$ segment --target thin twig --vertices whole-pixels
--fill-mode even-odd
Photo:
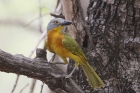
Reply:
[[[39,0],[39,30],[42,34],[42,11],[41,4],[41,0]]]
[[[54,53],[51,60],[48,62],[52,63],[54,61],[56,54]]]
[[[41,0],[39,0],[39,30],[42,34],[42,9],[41,6],[42,8],[41,4]],[[36,81],[38,80],[34,79],[33,78],[31,86],[30,93],[33,93],[36,83]],[[33,51],[34,52],[39,44],[42,40],[43,38],[46,34],[42,37],[41,36],[41,40],[38,42],[37,47],[36,45]]]
[[[29,25],[33,22],[41,17],[45,17],[44,16],[49,14],[50,13],[46,13],[42,15],[38,17],[37,17],[32,20],[27,24],[22,27],[27,27]]]
[[[59,17],[60,18],[64,18],[65,20],[65,16],[61,14],[59,15],[54,13],[50,13],[51,16],[58,18]]]
[[[30,92],[28,93],[33,93],[35,87],[36,81],[36,79],[32,79],[32,84],[30,90]]]
[[[15,89],[17,85],[17,83],[19,79],[20,74],[19,76],[17,73],[17,77],[13,88],[11,93],[14,93]]]
[[[44,83],[42,83],[41,88],[41,89],[40,93],[44,92],[43,91]]]
[[[22,93],[22,91],[30,84],[26,84],[21,90],[20,93]]]
[[[42,22],[41,18],[46,15],[49,13],[47,13],[42,15],[41,10],[41,0],[39,0],[39,17],[36,18],[31,21],[26,25],[24,27],[28,26],[29,25],[34,21],[37,19],[39,19],[39,25],[40,23],[39,27],[39,31],[42,32]],[[47,33],[47,31],[44,31],[40,38],[39,39],[37,43],[29,55],[29,57],[31,57],[40,43],[43,39]],[[14,91],[17,85],[19,78],[20,75],[17,75],[17,78],[11,93],[14,93]]]
[[[0,71],[11,73],[14,73],[24,75],[31,78],[35,78],[38,79],[48,85],[49,88],[53,91],[57,90],[55,89],[60,89],[65,91],[69,91],[69,93],[82,93],[77,91],[79,90],[75,90],[77,89],[71,84],[73,83],[66,82],[68,81],[64,79],[64,74],[66,74],[55,65],[54,65],[47,63],[43,63],[46,62],[46,59],[43,58],[46,56],[46,53],[45,53],[41,56],[40,56],[37,58],[32,59],[28,57],[26,57],[20,54],[14,55],[13,55],[9,53],[3,52],[5,51],[0,50],[0,69],[1,67]],[[39,49],[36,55],[38,55],[42,54],[43,50],[45,52],[45,50]],[[51,74],[56,74],[57,76],[59,75],[60,77],[57,77],[57,78]],[[60,84],[61,86],[58,85]],[[60,93],[62,93],[61,91]]]
[[[44,31],[38,40],[38,41],[33,49],[30,54],[29,57],[35,52],[38,46],[46,35],[47,33],[47,31]]]
[[[62,5],[61,0],[57,0],[57,4],[54,12],[49,14],[52,16],[61,18],[65,18],[65,17],[62,12],[63,10],[63,9]]]
[[[30,52],[29,57],[31,57],[40,43],[43,39],[47,33],[47,31],[44,31],[36,44],[32,51]],[[13,88],[11,93],[14,93],[14,91],[17,85],[19,78],[20,75],[17,75],[17,78]]]
[[[47,31],[44,31],[40,37],[38,41],[32,51],[30,52],[29,57],[31,57],[40,43],[43,39],[47,33]],[[14,91],[17,85],[18,81],[20,75],[17,75],[17,78],[13,88],[11,93],[14,93]]]

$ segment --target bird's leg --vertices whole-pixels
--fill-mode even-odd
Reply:
[[[65,75],[65,78],[70,78],[74,72],[77,68],[76,64],[74,68],[69,75]]]
[[[65,78],[70,78],[74,72],[77,68],[79,64],[79,62],[75,60],[75,67],[74,68],[69,75],[66,75]]]

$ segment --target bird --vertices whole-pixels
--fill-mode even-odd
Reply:
[[[56,54],[61,58],[63,59],[64,63],[64,64],[68,64],[68,62],[66,58],[69,58],[75,61],[75,67],[79,66],[79,64],[82,68],[85,74],[85,76],[86,76],[90,86],[94,89],[100,88],[105,86],[105,85],[101,79],[90,65],[88,62],[86,57],[79,44],[68,34],[63,31],[64,27],[72,24],[72,22],[68,20],[66,20],[62,18],[56,18],[52,19],[48,24],[47,29],[47,38],[45,42],[46,45],[46,49],[51,52]],[[72,75],[72,72],[71,73]]]

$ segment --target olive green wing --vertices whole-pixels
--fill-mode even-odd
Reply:
[[[85,55],[81,49],[81,47],[79,45],[72,37],[65,33],[63,33],[64,37],[64,39],[62,39],[62,43],[67,50],[68,50],[75,55],[82,56],[86,59]]]

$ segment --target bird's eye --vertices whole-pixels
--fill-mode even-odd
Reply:
[[[58,21],[56,20],[53,22],[56,24],[58,24]]]

